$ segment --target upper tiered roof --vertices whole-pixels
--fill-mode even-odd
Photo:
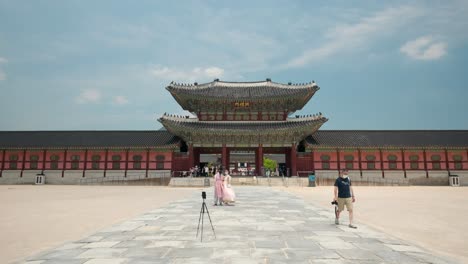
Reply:
[[[230,102],[234,102],[245,101],[250,103],[249,107],[256,110],[261,109],[275,108],[281,111],[288,110],[288,112],[293,112],[301,109],[320,88],[314,81],[308,83],[296,84],[289,83],[285,84],[273,82],[269,79],[265,81],[253,82],[227,82],[217,79],[212,82],[201,84],[196,83],[192,84],[182,84],[171,82],[166,88],[184,109],[192,112],[209,111],[212,107],[209,102],[224,102],[228,107]]]

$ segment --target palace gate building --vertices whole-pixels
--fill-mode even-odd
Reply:
[[[42,172],[46,175],[46,182],[54,184],[79,184],[94,179],[111,179],[115,177],[134,179],[142,179],[156,177],[162,173],[174,176],[180,176],[194,166],[204,167],[209,162],[229,169],[235,174],[243,169],[247,170],[246,175],[264,176],[263,158],[267,156],[277,160],[281,167],[281,174],[287,176],[306,176],[314,172],[317,177],[336,178],[339,170],[347,168],[354,180],[369,179],[404,181],[410,184],[437,185],[447,185],[449,175],[458,175],[463,186],[468,184],[468,130],[318,130],[328,119],[320,113],[299,116],[293,113],[303,108],[320,88],[315,82],[300,84],[274,82],[269,79],[257,82],[227,82],[217,79],[212,82],[201,84],[180,84],[171,82],[166,88],[183,109],[193,113],[194,117],[166,114],[158,119],[165,129],[150,131],[0,131],[0,184],[33,183],[35,175]]]

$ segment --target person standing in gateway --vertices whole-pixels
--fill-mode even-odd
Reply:
[[[345,205],[349,213],[349,228],[357,228],[353,223],[353,204],[355,201],[354,191],[352,186],[351,181],[348,176],[348,170],[342,170],[341,174],[336,180],[334,186],[334,201],[337,201],[338,205],[338,211],[336,214],[335,224],[339,225],[339,218],[340,214],[344,209]]]

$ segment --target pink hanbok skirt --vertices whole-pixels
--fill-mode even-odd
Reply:
[[[216,197],[221,198],[223,197],[224,190],[223,181],[221,180],[216,180],[215,185],[215,193]]]
[[[234,202],[235,200],[235,193],[231,186],[230,185],[228,186],[223,186],[225,187],[223,191],[223,198],[224,202]]]

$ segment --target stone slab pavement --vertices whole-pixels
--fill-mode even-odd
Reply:
[[[237,199],[235,206],[213,206],[213,188],[206,188],[207,196],[206,204],[214,227],[215,237],[207,213],[203,214],[203,242],[200,241],[201,233],[196,237],[202,204],[201,191],[194,191],[194,195],[189,199],[175,201],[165,206],[148,212],[138,217],[107,228],[78,241],[69,242],[59,247],[28,258],[20,263],[36,264],[75,263],[98,264],[139,263],[204,263],[246,264],[253,263],[413,263],[455,263],[411,244],[394,238],[390,235],[379,232],[358,223],[358,229],[350,229],[347,224],[335,225],[333,207],[327,210],[314,206],[291,194],[265,187],[240,187],[235,188]]]

